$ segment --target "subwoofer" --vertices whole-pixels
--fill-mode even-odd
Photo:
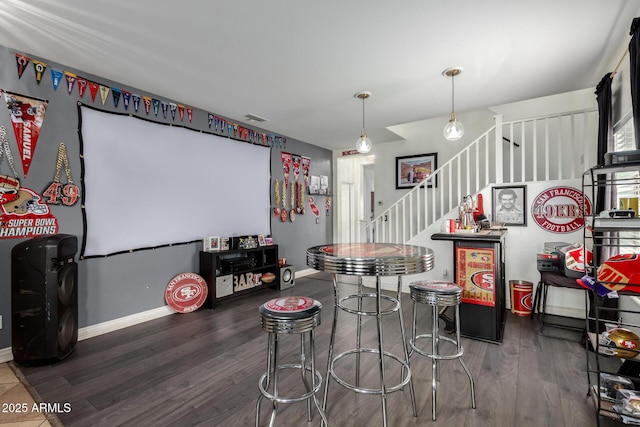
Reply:
[[[280,284],[279,289],[282,290],[290,288],[294,286],[295,282],[295,271],[294,266],[290,265],[286,265],[281,267],[280,268]]]
[[[26,365],[44,363],[63,359],[74,351],[78,336],[78,278],[77,263],[73,260],[77,250],[77,237],[72,235],[59,234],[50,236],[39,237],[17,244],[12,250],[12,268],[11,272],[12,288],[12,349],[14,361]]]

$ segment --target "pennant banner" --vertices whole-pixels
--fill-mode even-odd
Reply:
[[[284,181],[284,188],[286,189],[288,186],[289,177],[292,159],[292,157],[291,153],[283,152],[281,154],[281,158],[283,167]]]
[[[81,99],[82,98],[83,98],[88,82],[86,79],[78,77],[77,80],[78,87],[78,91]]]
[[[10,92],[4,91],[5,99],[7,106],[10,111],[11,119],[19,150],[22,164],[24,177],[26,177],[33,157],[45,114],[48,101],[24,96]]]
[[[63,74],[62,72],[57,70],[51,69],[52,81],[54,91],[57,90],[58,86],[62,79]]]
[[[33,62],[35,73],[36,80],[39,85],[40,83],[46,69],[47,65],[47,64],[44,63],[39,61],[34,60]]]
[[[16,54],[16,58],[17,68],[19,78],[21,78],[24,72],[24,71],[28,64],[30,60],[30,58],[24,55],[18,54]]]
[[[75,74],[68,72],[65,71],[64,74],[66,79],[67,85],[68,93],[71,94],[75,85],[77,78]]]
[[[305,190],[308,190],[309,184],[309,175],[311,158],[303,156],[302,157],[302,165],[303,175]]]

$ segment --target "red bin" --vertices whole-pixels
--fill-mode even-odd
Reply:
[[[527,281],[517,280],[509,280],[510,288],[511,312],[516,315],[521,316],[530,316],[532,312],[533,290],[533,283]]]

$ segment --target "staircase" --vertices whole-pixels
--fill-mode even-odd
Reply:
[[[583,172],[595,163],[598,121],[598,109],[587,109],[548,116],[505,122],[501,115],[495,116],[495,122],[492,127],[431,174],[429,178],[413,188],[408,193],[366,225],[366,234],[368,242],[409,243],[434,224],[438,225],[444,216],[457,217],[457,207],[466,195],[475,195],[489,187],[499,185],[522,184],[530,182],[581,178]],[[491,200],[484,200],[485,212],[491,212]],[[455,213],[448,214],[455,209]]]

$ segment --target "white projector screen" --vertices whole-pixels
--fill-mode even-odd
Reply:
[[[160,124],[127,115],[108,113],[80,105],[79,110],[81,150],[83,167],[85,233],[81,256],[86,257],[108,255],[121,252],[196,241],[208,236],[228,236],[252,234],[270,235],[270,148],[174,126]]]

